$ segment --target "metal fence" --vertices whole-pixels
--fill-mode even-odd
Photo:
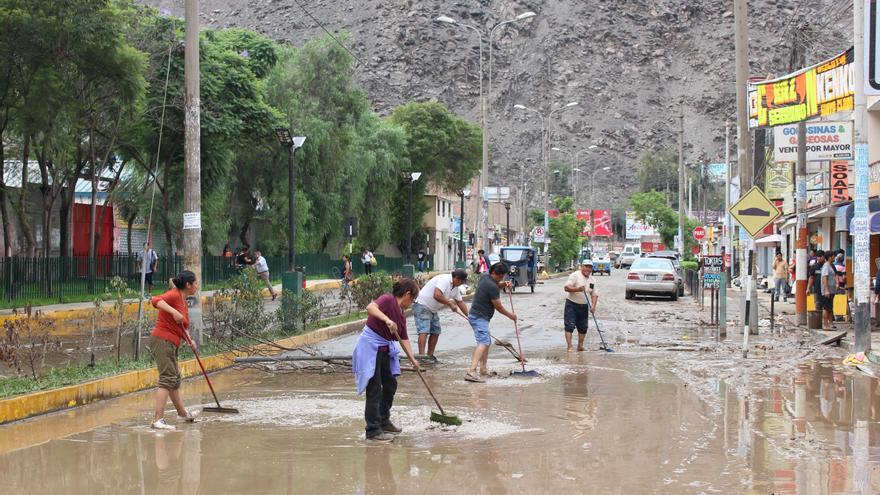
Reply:
[[[0,273],[2,280],[0,291],[0,301],[22,305],[29,303],[40,305],[66,302],[104,294],[110,289],[111,280],[118,276],[125,280],[131,288],[138,287],[140,282],[140,262],[137,256],[113,255],[92,259],[85,257],[0,257]],[[305,254],[297,254],[297,265],[304,268],[307,279],[332,279],[341,278],[343,266],[341,258],[332,258],[326,254]],[[234,265],[234,257],[226,257],[205,255],[202,259],[202,286],[219,285],[240,272]],[[166,281],[184,269],[184,261],[182,256],[160,254],[154,282],[159,287],[164,287]],[[376,255],[377,265],[373,271],[400,272],[405,262],[404,258]],[[279,280],[288,267],[287,256],[267,256],[271,279]],[[352,265],[355,276],[363,274],[365,269],[356,253]],[[429,266],[433,265],[429,256]]]

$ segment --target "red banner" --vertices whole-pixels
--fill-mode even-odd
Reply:
[[[599,237],[610,237],[613,235],[611,223],[610,212],[609,210],[593,210],[593,235]]]
[[[576,218],[585,222],[585,224],[581,232],[580,237],[588,237],[592,235],[592,226],[590,210],[576,210]]]
[[[557,218],[559,215],[559,210],[555,209],[551,209],[553,210],[548,210],[548,217],[551,218]]]
[[[831,168],[831,199],[832,203],[846,202],[852,199],[849,192],[849,162],[845,161],[832,161],[830,166]]]

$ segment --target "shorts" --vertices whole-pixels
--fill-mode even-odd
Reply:
[[[491,339],[489,331],[489,321],[480,317],[472,315],[468,315],[468,320],[474,332],[475,339],[477,344],[480,345],[491,346]]]
[[[833,311],[833,297],[827,297],[823,295],[816,295],[816,303],[818,308],[824,310]]]
[[[149,272],[145,274],[145,284],[149,286],[150,286],[154,285],[153,278],[154,274],[153,272]]]
[[[179,388],[181,381],[181,376],[178,366],[177,355],[178,349],[172,342],[151,335],[148,347],[153,355],[159,375],[158,387],[173,391]]]
[[[424,334],[439,335],[441,332],[440,322],[438,314],[433,312],[426,306],[415,302],[412,307],[413,316],[415,321],[418,335]]]
[[[589,318],[589,305],[587,304],[582,305],[575,303],[570,300],[566,299],[564,310],[564,328],[566,332],[573,332],[576,328],[579,334],[584,335],[587,333]]]

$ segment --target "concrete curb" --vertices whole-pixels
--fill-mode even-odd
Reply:
[[[158,371],[154,368],[132,371],[66,387],[42,391],[0,400],[0,425],[46,413],[75,407],[114,397],[155,387],[158,382]],[[329,339],[348,334],[361,329],[367,320],[362,319],[315,330],[306,334],[289,337],[275,342],[281,346],[290,348],[316,344]],[[203,364],[209,372],[225,369],[233,365],[235,356],[244,354],[229,352],[202,358]],[[181,374],[184,378],[200,376],[201,372],[195,359],[179,362]]]

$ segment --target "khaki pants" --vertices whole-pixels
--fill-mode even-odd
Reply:
[[[270,272],[268,271],[264,271],[266,272],[262,272],[258,273],[258,275],[266,284],[270,292],[274,297],[275,293],[274,289],[270,280]]]
[[[173,343],[151,335],[148,347],[153,355],[159,375],[159,381],[158,386],[170,391],[177,390],[181,382],[181,376],[178,366],[177,355],[178,349]]]

